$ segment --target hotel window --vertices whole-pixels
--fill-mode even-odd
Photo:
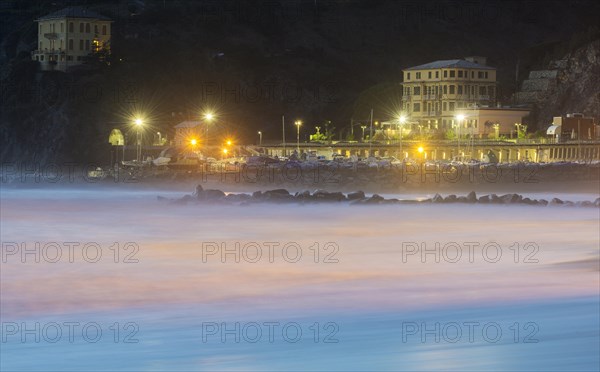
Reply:
[[[450,78],[456,77],[455,76],[455,70],[450,70]]]
[[[449,86],[445,85],[443,87],[443,94],[447,94],[447,87]]]
[[[90,24],[88,23],[86,23],[86,33],[90,33]]]
[[[411,76],[410,72],[407,72],[406,76],[406,80],[410,80],[410,74]]]
[[[107,33],[107,27],[108,26],[104,25],[102,27],[102,35],[106,35]],[[408,75],[410,79],[410,72]]]
[[[463,94],[463,87],[462,85],[458,85],[457,92],[457,94]]]
[[[455,102],[449,102],[449,111],[454,111],[455,109]]]
[[[68,44],[69,46],[69,50],[73,50],[73,39],[69,39],[69,44]]]
[[[413,106],[413,111],[416,112],[420,112],[420,103],[414,103]]]
[[[478,79],[482,79],[484,75],[482,71],[478,71]]]
[[[475,74],[474,76],[474,71],[471,71],[471,78],[474,78]]]
[[[420,87],[415,87],[412,89],[414,89],[413,93],[414,95],[418,95],[422,94],[420,92]]]
[[[435,77],[436,79],[439,78],[439,71],[436,71],[435,73]]]
[[[84,24],[80,22],[79,32],[82,33],[84,32]]]
[[[455,94],[455,87],[454,85],[450,85],[449,95],[450,94]]]
[[[74,24],[75,23],[71,22],[69,24],[69,32],[72,32],[70,33],[74,32]]]
[[[428,73],[428,78],[431,79],[432,77],[432,73],[430,70]]]
[[[80,51],[83,50],[83,41],[81,38],[79,41],[79,49]]]
[[[421,72],[416,72],[416,79],[421,79]]]
[[[463,70],[459,70],[458,73],[458,77],[461,78],[463,77]]]
[[[445,70],[443,72],[443,77],[446,78],[447,78],[448,72],[449,71]]]

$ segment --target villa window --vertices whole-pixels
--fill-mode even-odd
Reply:
[[[454,111],[455,109],[455,102],[449,102],[449,109],[450,111]]]
[[[64,31],[64,23],[61,22],[60,25],[60,32],[63,33]]]
[[[88,23],[86,23],[86,33],[90,33],[90,24]]]
[[[443,111],[447,111],[447,102],[443,102]]]
[[[447,94],[448,93],[448,89],[447,89],[448,87],[449,86],[445,85],[443,87],[443,94]]]
[[[458,77],[461,78],[463,77],[463,70],[459,70],[458,73]]]
[[[70,33],[74,32],[74,24],[75,23],[71,22],[69,24],[69,32],[72,32]]]
[[[416,86],[418,87],[414,87],[414,95],[418,95],[422,94],[420,92],[420,87]]]
[[[107,27],[108,26],[104,25],[102,27],[102,35],[106,35],[107,33]],[[410,79],[410,73],[408,74],[409,76]]]
[[[85,40],[85,50],[88,51],[89,51],[90,47],[90,42],[89,40]]]
[[[416,72],[416,79],[421,79],[421,72]]]
[[[457,94],[463,94],[463,87],[462,85],[458,85],[457,92]]]
[[[407,72],[406,77],[407,80],[410,80],[411,76],[411,73],[409,72]],[[103,26],[103,30],[104,30],[106,26]],[[104,31],[103,32],[104,34]]]
[[[432,73],[430,70],[428,73],[428,79],[431,79],[432,77]]]
[[[450,70],[450,78],[454,78],[455,76],[455,72],[457,71],[453,70]]]
[[[450,91],[449,89],[450,94],[455,94],[455,87],[454,85],[450,85]]]
[[[446,78],[447,78],[448,74],[448,72],[449,71],[445,70],[443,72],[443,77]]]
[[[80,22],[79,32],[82,33],[84,32],[84,24]]]
[[[82,51],[83,49],[83,41],[81,38],[79,41],[79,50]]]
[[[439,71],[436,71],[435,74],[435,78],[438,79],[439,77]]]
[[[414,103],[413,106],[413,111],[416,112],[420,112],[420,103]]]
[[[69,50],[73,50],[73,39],[69,39]]]

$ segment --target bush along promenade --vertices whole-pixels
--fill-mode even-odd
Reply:
[[[178,204],[214,204],[237,205],[248,205],[266,203],[285,204],[315,204],[320,203],[361,205],[410,204],[475,204],[522,205],[560,207],[600,207],[600,197],[593,201],[566,201],[556,198],[550,200],[540,199],[533,199],[512,193],[502,195],[490,194],[483,195],[478,197],[474,191],[469,192],[466,196],[459,196],[451,194],[444,197],[436,193],[432,198],[420,199],[409,199],[385,198],[377,194],[367,196],[362,190],[345,194],[341,192],[331,192],[323,190],[297,192],[293,194],[285,189],[276,189],[264,191],[257,191],[251,194],[243,193],[227,193],[217,189],[205,189],[199,184],[194,192],[177,199],[169,199],[158,195],[158,200]]]

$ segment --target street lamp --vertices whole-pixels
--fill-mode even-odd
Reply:
[[[362,131],[362,135],[361,142],[364,142],[365,136],[365,130],[367,127],[368,126],[363,126],[365,125],[361,126]]]
[[[138,162],[141,161],[141,132],[143,124],[143,120],[140,118],[136,118],[134,121],[136,128],[137,136],[136,134],[137,144],[136,159]]]
[[[403,132],[402,134],[403,126],[407,120],[405,116],[403,115],[402,114],[399,118],[400,134],[400,156],[403,158],[399,160],[403,160],[404,158],[402,150],[402,138]]]
[[[262,132],[260,131],[256,132],[259,134],[259,146],[262,146]]]
[[[456,114],[457,126],[457,155],[460,155],[460,133],[461,123],[465,118],[466,117],[462,114],[458,114],[457,116]]]
[[[208,129],[209,123],[213,121],[214,117],[214,114],[211,112],[205,112],[203,117],[205,122],[205,135],[207,145],[208,143]]]
[[[300,127],[302,124],[303,123],[299,120],[295,121],[295,123],[297,127],[297,151],[298,155],[300,153],[299,146],[299,141]]]

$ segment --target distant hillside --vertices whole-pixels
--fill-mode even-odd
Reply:
[[[255,141],[257,129],[262,131],[266,140],[280,137],[281,114],[290,119],[303,118],[305,135],[315,126],[330,119],[337,132],[348,128],[351,119],[366,119],[372,107],[377,118],[386,118],[397,111],[401,97],[399,87],[402,68],[439,59],[459,58],[469,55],[487,55],[489,64],[498,67],[500,101],[508,102],[517,87],[515,76],[517,60],[521,59],[521,74],[546,57],[545,50],[530,51],[532,47],[565,41],[597,24],[600,6],[597,2],[580,1],[568,2],[478,1],[463,3],[452,1],[422,2],[385,1],[227,1],[35,1],[4,1],[0,9],[2,24],[0,28],[0,134],[3,158],[106,160],[108,134],[113,127],[126,128],[134,111],[145,112],[154,130],[169,134],[172,126],[182,120],[198,117],[203,108],[212,107],[219,111],[219,123],[242,141]],[[92,64],[71,73],[38,73],[28,53],[35,48],[37,35],[34,18],[77,3],[114,19],[111,66]],[[577,102],[559,101],[566,108]]]

